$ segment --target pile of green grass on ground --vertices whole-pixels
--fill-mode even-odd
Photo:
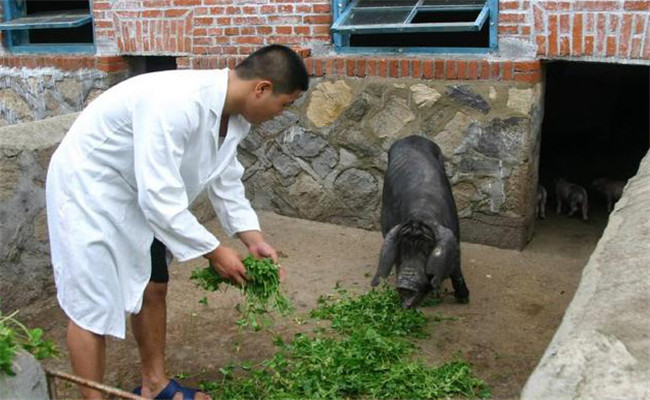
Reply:
[[[43,330],[39,328],[29,329],[16,319],[17,310],[10,315],[3,315],[0,310],[0,375],[5,374],[11,376],[15,375],[13,368],[13,358],[21,348],[31,353],[35,358],[40,359],[57,356],[58,350],[52,340],[45,340],[43,337]]]
[[[233,365],[221,369],[224,378],[220,381],[203,382],[201,388],[206,391],[215,399],[288,399],[317,398],[330,399],[353,398],[413,399],[468,398],[489,398],[489,388],[483,381],[473,375],[470,365],[462,360],[451,361],[434,368],[412,358],[417,348],[407,338],[426,336],[423,329],[427,320],[421,312],[414,310],[406,310],[401,307],[399,297],[394,290],[385,287],[357,297],[348,296],[344,291],[339,291],[342,297],[320,298],[318,307],[311,312],[312,317],[332,320],[331,330],[315,332],[313,336],[298,333],[289,344],[276,339],[277,351],[273,357],[256,365]]]
[[[248,279],[245,285],[238,287],[246,297],[245,307],[242,311],[242,317],[237,323],[243,326],[249,326],[258,331],[262,324],[270,321],[262,317],[269,312],[269,308],[274,309],[284,316],[292,311],[291,302],[281,293],[280,286],[279,267],[270,259],[259,259],[249,256],[243,260]],[[216,291],[224,284],[234,286],[233,282],[222,278],[210,265],[209,266],[205,268],[194,270],[191,275],[190,279],[195,280],[197,285],[208,291]],[[203,298],[200,302],[207,305],[207,300]]]

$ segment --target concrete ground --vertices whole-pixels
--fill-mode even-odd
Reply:
[[[454,319],[429,323],[428,330],[431,336],[418,342],[422,357],[432,364],[443,363],[459,355],[473,364],[475,373],[490,384],[495,399],[516,399],[526,380],[537,364],[557,328],[578,284],[582,270],[605,225],[606,217],[602,215],[587,222],[560,216],[538,221],[535,238],[522,252],[466,243],[462,243],[462,267],[471,293],[469,305],[456,304],[452,296],[445,297],[443,304],[422,309],[428,317],[443,315]],[[273,353],[272,338],[277,333],[289,339],[295,332],[312,330],[318,323],[308,320],[307,313],[314,307],[319,296],[334,292],[335,284],[360,292],[368,290],[370,278],[374,273],[382,239],[380,233],[297,219],[261,212],[261,222],[269,242],[275,245],[281,255],[281,262],[287,273],[284,289],[297,309],[295,314],[308,322],[299,325],[296,318],[277,318],[273,330],[257,332],[241,331],[235,323],[239,316],[234,306],[242,299],[236,290],[206,294],[189,280],[190,271],[206,265],[202,259],[172,266],[168,300],[168,370],[171,375],[184,374],[189,385],[204,379],[219,379],[218,369],[230,362],[247,360],[260,361]],[[138,353],[130,331],[126,341],[108,340],[106,384],[129,390],[138,384]],[[49,337],[55,338],[63,351],[61,358],[43,362],[46,367],[71,372],[65,349],[65,318],[51,297],[20,312],[23,318],[30,326],[42,326]],[[60,398],[76,398],[78,393],[72,386],[61,381],[58,385]],[[217,220],[212,220],[206,225],[221,237]],[[207,296],[208,305],[198,303],[203,296]],[[244,248],[234,243],[242,253]]]

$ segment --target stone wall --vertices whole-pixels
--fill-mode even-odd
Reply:
[[[541,85],[521,82],[469,82],[375,79],[314,79],[311,91],[300,99],[294,108],[283,115],[254,129],[243,144],[240,159],[246,168],[245,178],[249,196],[255,206],[291,216],[370,229],[379,228],[381,191],[389,147],[397,139],[413,134],[427,136],[439,144],[445,156],[447,172],[452,184],[461,220],[462,240],[512,248],[522,248],[532,231],[535,190],[543,103]]]
[[[53,293],[53,285],[46,220],[44,184],[50,157],[78,114],[69,114],[40,121],[0,128],[0,293],[3,309],[13,310],[42,298],[49,298]]]
[[[53,67],[37,68],[23,68],[7,67],[0,65],[0,126],[12,125],[80,111],[94,98],[109,87],[111,83],[107,73],[94,69],[81,69],[73,71],[67,71]]]

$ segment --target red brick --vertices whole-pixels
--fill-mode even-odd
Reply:
[[[183,16],[188,13],[188,10],[182,9],[167,9],[169,10],[164,10],[164,17],[167,18],[175,18]]]
[[[444,60],[436,60],[434,63],[434,78],[437,79],[444,79],[445,75],[445,64]]]
[[[583,1],[576,1],[573,6],[574,11],[614,11],[620,9],[619,1],[613,0],[594,1],[592,0],[585,0]]]
[[[526,14],[524,13],[501,13],[499,16],[499,23],[521,23],[525,22],[526,18]]]
[[[448,80],[453,80],[457,79],[458,74],[457,73],[457,68],[456,61],[454,60],[446,60],[445,65],[446,71],[445,78]]]
[[[224,34],[228,36],[240,35],[239,34],[239,28],[235,27],[226,27],[228,28],[224,28]],[[202,44],[196,40],[198,40],[201,38],[195,38],[195,43],[197,43]],[[206,43],[201,43],[204,44]]]
[[[491,66],[492,67],[491,74],[491,79],[497,80],[501,80],[501,75],[500,71],[501,67],[501,63],[499,62],[493,62]]]
[[[162,10],[143,10],[142,13],[142,17],[145,18],[159,18],[163,16],[163,14]]]
[[[174,5],[179,6],[197,6],[201,5],[201,1],[203,0],[174,0]]]
[[[355,76],[355,60],[353,59],[347,59],[346,62],[346,75],[349,76]]]
[[[480,63],[480,79],[485,80],[490,79],[490,65],[489,61],[485,60],[481,60]]]
[[[312,7],[309,5],[296,5],[296,12],[302,14],[307,14],[312,13]]]
[[[317,25],[311,27],[312,33],[315,35],[329,35],[330,29],[331,28],[327,25]]]
[[[586,16],[586,20],[584,24],[585,28],[585,33],[591,33],[595,32],[595,14],[593,13],[587,13]]]
[[[570,41],[568,36],[562,36],[560,39],[560,49],[559,54],[562,56],[569,56],[570,54]]]
[[[499,4],[499,10],[512,10],[519,9],[519,6],[518,1],[500,1]]]
[[[324,61],[320,59],[317,59],[315,63],[315,75],[318,77],[320,77],[324,75],[324,69],[323,67]]]
[[[526,36],[530,36],[531,32],[531,27],[529,26],[521,26],[521,34]]]
[[[344,76],[345,74],[345,61],[343,58],[340,58],[336,59],[336,74],[340,76]]]
[[[388,75],[388,61],[385,59],[380,59],[378,62],[378,70],[377,75],[380,77],[387,77]]]
[[[644,43],[643,45],[642,56],[641,58],[646,59],[650,59],[650,18],[646,26],[646,31]]]
[[[635,17],[635,25],[634,34],[639,35],[643,33],[644,25],[645,25],[645,21],[646,15],[636,14]]]
[[[536,83],[541,81],[541,77],[542,77],[541,71],[537,72],[527,73],[522,73],[516,74],[514,75],[514,79],[515,81],[532,83]]]
[[[361,77],[365,77],[366,75],[366,60],[364,59],[358,59],[356,62],[356,76]]]
[[[291,34],[292,32],[292,27],[288,26],[277,26],[275,27],[275,31],[277,34],[286,35]]]
[[[616,37],[614,36],[608,36],[607,39],[606,43],[607,43],[605,56],[606,55],[607,57],[611,57],[616,55]]]
[[[434,74],[433,73],[433,61],[431,60],[424,60],[422,64],[423,73],[423,77],[427,79],[429,79],[433,78]]]
[[[593,56],[594,54],[594,37],[592,36],[585,36],[585,44],[584,55],[587,56]]]
[[[610,33],[615,33],[618,29],[619,21],[619,17],[615,14],[609,14],[609,29]]]
[[[315,4],[311,7],[313,7],[313,12],[316,13],[330,13],[330,5],[328,4]]]
[[[326,67],[325,69],[326,71],[326,75],[330,76],[334,75],[334,60],[333,60],[330,58],[328,58],[325,63]]]
[[[561,15],[560,16],[560,32],[561,34],[565,34],[569,33],[569,14],[563,14]]]
[[[377,60],[375,59],[369,59],[367,62],[367,76],[377,76]]]
[[[394,78],[398,77],[399,73],[399,64],[397,60],[393,59],[389,61],[389,72],[390,70],[389,76]]]
[[[459,80],[465,80],[467,76],[466,75],[466,62],[464,61],[458,61],[456,62],[457,70],[457,75]]]
[[[410,75],[410,70],[409,66],[410,62],[409,60],[402,60],[401,63],[400,72],[400,76],[403,77],[409,77]]]
[[[242,8],[242,12],[245,14],[258,14],[258,10],[256,7],[252,6],[243,6]]]
[[[548,48],[548,55],[554,56],[558,54],[558,19],[557,15],[550,15],[548,23],[549,23]]]
[[[631,36],[633,15],[629,14],[624,14],[622,23],[621,32],[619,38],[619,42],[618,55],[621,57],[628,57],[630,48]]]
[[[630,58],[635,59],[640,58],[641,56],[641,50],[642,42],[641,38],[633,38],[632,41],[631,47]]]
[[[606,33],[606,21],[607,19],[606,14],[598,13],[597,23],[595,47],[595,54],[604,54],[605,50]]]
[[[310,16],[304,16],[303,18],[303,22],[309,24],[330,24],[331,20],[331,19],[330,15],[312,15]]]
[[[583,14],[575,14],[573,17],[573,23],[572,42],[571,55],[582,55],[582,45],[583,23],[582,25],[583,19]]]
[[[546,30],[545,29],[545,21],[543,12],[541,8],[534,4],[533,9],[534,22],[535,30],[539,32]]]
[[[266,26],[259,26],[254,29],[256,29],[256,33],[260,35],[268,35],[272,34],[273,30],[272,27]]]
[[[314,62],[313,58],[309,58],[305,60],[304,61],[306,70],[307,70],[308,75],[313,75],[313,66]]]
[[[209,26],[214,24],[214,19],[210,17],[195,17],[194,20],[194,24],[197,25]]]
[[[471,80],[476,80],[478,77],[478,62],[474,60],[473,61],[469,61],[467,67],[467,78]]]
[[[540,61],[536,60],[534,61],[519,61],[515,62],[514,67],[515,72],[520,73],[531,73],[536,72],[541,70],[541,65]]]
[[[412,77],[417,79],[421,78],[422,74],[421,65],[421,60],[417,59],[413,59],[415,60],[412,60]]]
[[[281,13],[292,13],[294,12],[294,8],[293,5],[288,4],[286,5],[281,5],[277,7],[278,12]]]
[[[635,0],[626,0],[624,3],[624,9],[628,11],[650,11],[650,1],[641,0],[643,1]]]
[[[508,81],[513,79],[513,70],[512,72],[513,66],[513,62],[511,61],[504,61],[503,64],[503,80]]]

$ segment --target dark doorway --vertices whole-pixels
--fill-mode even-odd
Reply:
[[[590,214],[607,212],[604,197],[590,186],[593,180],[602,177],[614,180],[626,180],[635,175],[640,161],[648,150],[650,134],[650,68],[646,66],[559,61],[546,64],[545,105],[541,139],[540,170],[540,182],[548,189],[549,199],[547,206],[548,214],[554,214],[554,178],[563,177],[588,189]]]
[[[134,75],[138,75],[144,73],[168,70],[173,70],[177,69],[176,56],[133,56],[129,58],[132,71]]]

